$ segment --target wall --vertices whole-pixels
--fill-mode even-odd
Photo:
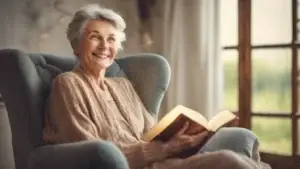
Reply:
[[[139,22],[134,0],[89,0],[31,0],[27,1],[21,0],[2,0],[0,3],[0,19],[1,17],[0,28],[1,32],[0,37],[0,48],[16,48],[31,52],[43,52],[62,55],[68,55],[73,54],[71,50],[65,35],[65,31],[73,13],[84,4],[91,3],[100,3],[107,7],[117,10],[123,16],[127,23],[127,27],[126,32],[129,40],[124,44],[125,48],[124,52],[121,54],[133,53],[141,51],[139,40]]]

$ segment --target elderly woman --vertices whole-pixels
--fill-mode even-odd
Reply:
[[[95,5],[87,5],[76,12],[74,17],[68,27],[67,32],[67,37],[72,47],[74,53],[80,62],[72,71],[61,74],[54,81],[50,97],[49,108],[46,113],[46,119],[43,137],[45,141],[52,144],[73,142],[85,140],[107,140],[112,142],[119,147],[125,156],[131,169],[145,168],[150,169],[202,169],[227,168],[236,169],[261,168],[257,147],[257,140],[254,134],[246,129],[234,128],[226,128],[219,131],[202,146],[200,150],[189,156],[184,158],[178,158],[177,154],[192,148],[198,148],[206,138],[207,132],[198,131],[200,133],[193,135],[187,135],[183,133],[188,127],[187,123],[173,138],[166,142],[162,142],[156,141],[148,142],[141,140],[141,135],[149,129],[155,124],[155,120],[145,108],[139,97],[130,82],[124,78],[108,78],[104,77],[106,69],[113,63],[117,53],[122,47],[121,43],[125,40],[124,30],[126,25],[122,17],[111,10]]]

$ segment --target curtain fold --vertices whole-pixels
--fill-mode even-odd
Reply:
[[[162,32],[160,38],[155,40],[160,47],[158,48],[158,52],[165,56],[169,62],[171,67],[172,75],[170,87],[164,100],[161,110],[161,116],[178,104],[181,104],[201,112],[205,116],[209,118],[216,114],[219,110],[220,104],[222,97],[222,77],[221,73],[222,67],[221,60],[219,56],[220,47],[219,49],[218,20],[218,0],[165,0],[160,9],[162,12]]]

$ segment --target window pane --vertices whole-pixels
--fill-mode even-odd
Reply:
[[[291,43],[292,31],[292,6],[291,4],[292,0],[252,0],[252,25],[251,23],[252,29],[252,41],[254,45],[263,44],[289,43]]]
[[[226,46],[237,45],[238,35],[238,19],[237,15],[238,13],[237,0],[229,0],[223,1],[225,0],[220,0],[220,26],[221,40],[221,44],[222,46]]]
[[[224,70],[224,83],[223,92],[224,90],[223,104],[222,108],[225,109],[230,109],[228,110],[236,111],[238,107],[237,95],[238,89],[238,77],[238,52],[235,50],[223,50],[221,54],[223,60]]]
[[[260,142],[260,150],[264,152],[274,153],[276,154],[291,155],[292,153],[292,146],[291,125],[291,121],[288,119],[273,118],[267,117],[252,117],[252,131],[258,135]]]
[[[256,50],[252,50],[252,110],[260,112],[291,112],[291,49],[258,49]]]
[[[298,58],[298,62],[297,66],[298,64],[297,68],[298,72],[297,83],[297,91],[298,103],[297,107],[298,105],[298,110],[297,114],[300,114],[300,50],[299,48],[297,52]]]

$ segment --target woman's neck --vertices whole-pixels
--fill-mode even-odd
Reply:
[[[83,66],[81,66],[83,70],[91,80],[99,86],[100,86],[100,88],[104,90],[105,88],[104,80],[105,78],[105,71],[107,70],[103,69],[99,70],[95,69],[90,69],[86,68]]]

